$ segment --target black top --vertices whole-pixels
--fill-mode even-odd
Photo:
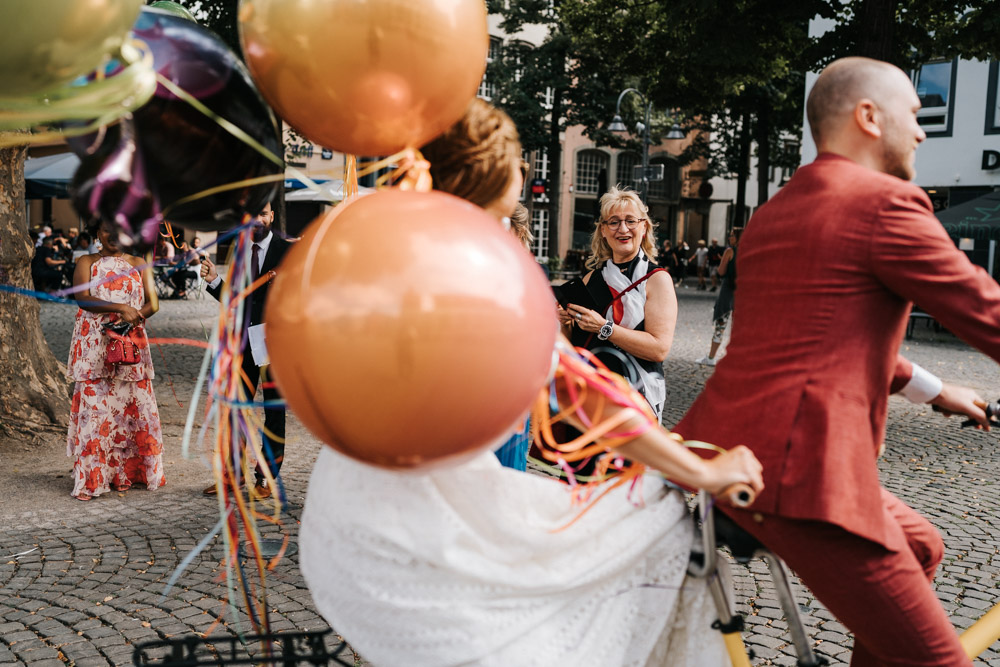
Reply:
[[[576,347],[582,347],[589,350],[612,371],[630,379],[630,374],[625,362],[620,358],[623,355],[649,372],[657,372],[662,375],[662,363],[641,359],[621,350],[610,341],[598,339],[597,334],[574,327],[571,332],[570,341]],[[604,279],[600,267],[592,272],[587,288],[598,307],[597,312],[604,315],[613,301],[611,291]],[[639,260],[638,256],[626,266],[625,275],[632,275],[632,271]],[[637,331],[644,331],[644,319],[632,328]],[[649,272],[659,268],[651,259],[649,265]]]
[[[710,246],[708,248],[708,262],[709,266],[717,266],[721,263],[721,259],[725,249],[718,245]]]

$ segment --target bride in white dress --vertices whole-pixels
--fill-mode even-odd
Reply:
[[[503,468],[490,451],[452,466],[413,472],[387,470],[361,463],[324,447],[313,470],[300,532],[301,568],[320,613],[354,649],[378,667],[405,666],[493,665],[507,667],[572,665],[602,667],[665,665],[704,667],[729,664],[720,634],[710,627],[717,616],[705,581],[685,577],[694,531],[681,493],[668,491],[659,475],[647,474],[632,498],[624,484],[581,513],[566,485],[552,479]],[[760,465],[747,449],[736,448],[707,462],[688,451],[662,429],[654,428],[616,451],[661,471],[675,482],[716,492],[738,482],[761,490]],[[491,164],[512,174],[503,195],[479,202],[468,191],[457,193],[501,217],[510,214],[521,190],[520,147],[509,117],[476,99],[464,119],[434,143],[456,163],[455,153],[472,150],[467,164],[481,164],[483,150],[500,150]],[[431,170],[438,188],[456,182]],[[424,152],[434,165],[434,146]]]

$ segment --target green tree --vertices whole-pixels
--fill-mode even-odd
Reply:
[[[495,1],[488,2],[489,11],[502,17],[502,28],[509,35],[516,34],[527,24],[544,26],[548,30],[544,41],[539,46],[519,41],[510,41],[487,66],[486,77],[493,87],[492,102],[509,114],[518,128],[523,147],[528,151],[546,151],[549,160],[552,184],[548,190],[550,213],[554,220],[559,220],[562,145],[561,134],[566,125],[567,91],[571,83],[567,67],[569,41],[559,23],[557,14],[549,9],[546,0],[524,0],[510,3]],[[554,255],[558,244],[558,225],[551,225],[549,239],[549,254]]]
[[[673,2],[602,0],[563,0],[559,7],[564,29],[571,37],[573,51],[640,83],[636,87],[646,90],[657,105],[683,109],[688,129],[709,131],[712,141],[696,141],[689,152],[708,156],[711,174],[737,174],[740,183],[739,206],[743,204],[751,138],[757,147],[759,202],[766,200],[769,165],[794,166],[798,159],[778,137],[792,135],[801,138],[804,72],[820,70],[834,58],[860,54],[892,62],[908,70],[932,58],[957,56],[982,59],[999,56],[995,36],[1000,28],[1000,0],[977,0],[961,8],[945,0],[806,0],[796,3],[776,3],[765,0],[680,0]],[[835,20],[835,29],[817,38],[808,37],[809,20],[816,16]]]
[[[802,72],[806,70],[805,52],[809,51],[808,20],[816,15],[832,15],[829,5],[822,0],[807,0],[797,3],[775,3],[764,0],[693,0],[665,3],[636,1],[624,4],[615,0],[564,0],[560,8],[577,50],[603,62],[603,66],[637,79],[657,106],[684,110],[685,129],[704,131],[711,139],[700,133],[684,158],[709,157],[709,174],[737,174],[740,183],[739,206],[743,203],[751,137],[757,142],[761,177],[767,179],[769,163],[787,161],[774,138],[787,130],[795,131],[801,111]]]
[[[198,21],[202,25],[212,30],[236,53],[242,55],[238,31],[238,10],[239,0],[173,0],[187,8]],[[150,4],[155,0],[147,0],[146,4]]]

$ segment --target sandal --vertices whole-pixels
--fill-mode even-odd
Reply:
[[[76,500],[84,502],[92,500],[92,496],[88,495],[80,495],[78,496],[73,496]]]

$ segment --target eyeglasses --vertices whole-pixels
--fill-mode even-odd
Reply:
[[[638,224],[644,221],[644,219],[637,219],[627,218],[623,220],[612,219],[603,221],[604,225],[611,229],[617,229],[624,223],[629,230],[635,229]]]

